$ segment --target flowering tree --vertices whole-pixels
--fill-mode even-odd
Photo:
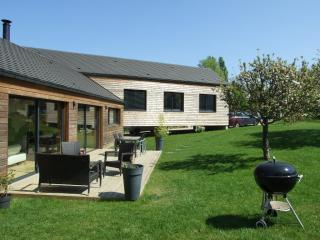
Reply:
[[[302,61],[298,68],[296,59],[291,63],[281,59],[270,55],[257,56],[251,63],[241,65],[241,71],[232,84],[224,85],[224,99],[228,104],[230,109],[234,111],[248,111],[257,116],[259,116],[262,127],[262,138],[263,160],[270,160],[269,129],[269,124],[279,120],[283,120],[292,122],[302,118],[309,109],[311,99],[313,100],[315,95],[314,91],[315,85],[307,66],[306,62]]]
[[[309,109],[309,114],[313,117],[320,118],[320,59],[318,59],[311,67],[310,73],[311,75],[311,81],[313,81],[313,86],[315,87],[309,90],[310,92],[311,90],[311,94],[309,93],[310,97],[311,95],[310,102],[312,104],[308,105],[312,108]]]

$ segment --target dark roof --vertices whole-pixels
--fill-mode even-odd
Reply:
[[[204,68],[186,66],[153,62],[110,57],[77,53],[31,48],[36,52],[49,58],[66,65],[74,70],[90,76],[110,76],[132,78],[148,80],[167,81],[190,83],[217,85],[220,81],[217,75],[212,70]]]
[[[100,98],[117,102],[121,102],[123,101],[94,81],[82,74],[52,59],[50,59],[30,49],[22,47],[0,38],[0,75],[11,77],[25,81],[70,91],[86,95]]]

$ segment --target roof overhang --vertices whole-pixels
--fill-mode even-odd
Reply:
[[[79,90],[62,86],[48,82],[35,78],[33,78],[15,73],[16,72],[5,71],[7,70],[0,69],[0,76],[2,76],[12,78],[23,81],[35,84],[39,84],[43,86],[50,87],[57,89],[66,91],[79,94],[86,96],[94,97],[94,98],[106,100],[110,102],[121,104],[123,105],[124,104],[122,100],[119,99],[119,101],[98,95],[92,94]]]

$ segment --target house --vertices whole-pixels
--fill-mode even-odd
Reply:
[[[30,172],[35,169],[34,152],[47,152],[51,153],[60,152],[61,141],[80,141],[81,147],[89,151],[113,142],[113,133],[123,131],[123,127],[138,131],[146,129],[151,129],[158,124],[159,115],[163,115],[167,126],[175,127],[198,126],[215,126],[224,127],[228,125],[228,109],[220,97],[220,84],[217,75],[209,69],[126,59],[24,47],[10,42],[10,20],[3,20],[3,38],[0,43],[0,172],[8,165],[13,167],[17,163],[29,163],[27,168]]]
[[[210,69],[152,62],[84,54],[31,48],[36,52],[62,64],[84,75],[99,84],[124,101],[123,123],[124,127],[134,131],[149,130],[158,125],[159,114],[163,114],[166,126],[177,127],[192,127],[196,126],[217,127],[226,127],[228,124],[228,109],[225,102],[221,100],[220,93],[220,81],[216,74]]]
[[[81,147],[89,151],[96,148],[100,148],[113,141],[112,132],[123,130],[122,118],[123,104],[122,100],[93,80],[65,65],[40,54],[33,50],[22,47],[10,42],[10,21],[3,19],[3,39],[0,38],[0,136],[0,173],[7,172],[7,165],[16,167],[16,176],[23,167],[23,173],[35,171],[34,152],[48,152],[52,153],[59,152],[62,141],[80,141]]]

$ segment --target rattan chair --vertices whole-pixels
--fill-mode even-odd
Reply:
[[[114,147],[115,151],[118,151],[120,143],[121,143],[121,141],[118,135],[118,133],[113,133],[114,141]]]
[[[146,152],[146,143],[145,134],[142,134],[141,137],[138,142],[138,148],[140,152],[140,155]]]
[[[122,173],[122,167],[124,162],[131,162],[131,164],[133,159],[135,148],[135,144],[133,143],[120,143],[119,147],[119,151],[107,151],[105,152],[105,156],[103,170],[103,176],[105,176],[107,167],[118,168],[120,172],[120,176]],[[113,160],[113,161],[108,160],[108,156],[110,156],[111,155],[112,155],[117,157],[117,160]]]

